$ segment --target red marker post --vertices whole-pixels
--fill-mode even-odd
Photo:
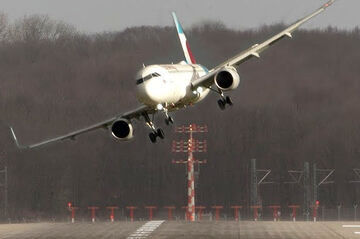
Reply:
[[[71,222],[74,223],[75,221],[75,210],[76,210],[80,209],[77,207],[73,207],[71,202],[69,202],[67,206],[68,206],[68,209],[71,213]]]
[[[110,221],[113,222],[114,222],[114,211],[115,209],[119,209],[119,207],[115,206],[108,206],[110,207],[105,207],[110,210]]]
[[[279,221],[279,217],[278,212],[280,208],[280,206],[278,205],[272,205],[268,207],[271,208],[273,211],[273,220],[275,221]]]
[[[215,209],[215,219],[218,220],[220,219],[220,210],[223,209],[223,206],[219,206],[215,205],[215,206],[210,207],[214,209]]]
[[[75,210],[78,210],[80,208],[76,207],[72,207],[71,210],[71,220],[73,224],[75,221]]]
[[[256,205],[254,206],[250,206],[251,209],[253,209],[254,219],[254,221],[257,221],[258,219],[258,210],[262,207],[260,205]]]
[[[134,210],[138,208],[134,206],[127,206],[129,207],[125,207],[129,210],[130,210],[130,219],[132,223],[134,220]]]
[[[292,214],[291,214],[293,222],[297,221],[296,220],[296,212],[299,207],[300,209],[300,206],[298,205],[289,205],[288,207],[292,209]]]
[[[90,210],[91,210],[91,217],[93,224],[95,222],[96,216],[96,210],[97,210],[100,208],[95,206],[91,206],[87,208]]]
[[[158,207],[154,206],[145,206],[145,208],[149,210],[149,220],[151,221],[153,218],[153,210],[154,210]]]
[[[164,208],[168,209],[168,220],[173,220],[172,211],[175,210],[176,207],[174,206],[165,206]]]
[[[317,220],[317,210],[319,206],[319,202],[317,199],[315,202],[315,205],[312,206],[313,210],[313,221],[316,222]]]
[[[198,218],[198,220],[201,221],[202,219],[202,214],[204,209],[206,209],[206,207],[202,206],[196,206],[195,209],[199,211],[197,212]]]
[[[239,217],[240,213],[239,215],[239,209],[242,209],[242,206],[240,205],[234,205],[236,206],[231,206],[232,209],[234,209],[234,219],[237,221],[239,221]]]

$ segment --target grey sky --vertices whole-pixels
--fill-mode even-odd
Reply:
[[[185,29],[190,26],[208,20],[220,20],[228,26],[236,29],[257,27],[267,23],[268,24],[281,22],[290,23],[318,8],[322,4],[326,2],[321,0],[180,0],[67,0],[0,0],[2,11],[7,14],[12,20],[28,14],[46,14],[55,19],[64,21],[73,25],[78,29],[85,32],[94,32],[120,30],[130,26],[149,25],[172,25],[172,20],[170,14],[171,11],[175,10]],[[350,29],[360,24],[360,14],[358,14],[360,7],[360,0],[337,0],[337,2],[323,14],[317,17],[310,22],[306,24],[305,28],[310,28],[325,27],[331,25],[341,28]]]

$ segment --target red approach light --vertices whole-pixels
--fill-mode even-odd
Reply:
[[[316,200],[316,205],[318,206],[320,204],[319,200]]]
[[[71,202],[67,202],[69,203],[67,204],[70,209],[72,205],[72,203]]]

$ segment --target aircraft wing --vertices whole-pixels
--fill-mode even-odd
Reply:
[[[98,129],[103,128],[107,129],[113,122],[120,118],[124,118],[130,120],[134,118],[135,118],[139,119],[142,115],[144,113],[152,114],[156,111],[154,109],[144,105],[136,109],[117,116],[115,116],[111,118],[95,124],[82,129],[71,132],[62,136],[57,137],[50,139],[37,143],[29,145],[21,145],[18,141],[14,131],[12,127],[10,127],[11,132],[14,140],[18,148],[23,149],[29,149],[34,148],[58,141],[61,141],[69,139],[74,140],[79,135]]]
[[[229,66],[237,66],[246,61],[254,57],[259,59],[261,51],[262,52],[280,40],[284,38],[292,38],[292,33],[303,24],[314,17],[318,15],[335,2],[335,0],[331,0],[323,5],[317,10],[311,14],[297,21],[284,30],[272,37],[260,44],[256,44],[244,51],[227,60],[214,68],[206,75],[195,80],[192,84],[194,90],[199,86],[203,86],[208,87],[213,84],[213,79],[217,72],[221,71],[224,67]]]

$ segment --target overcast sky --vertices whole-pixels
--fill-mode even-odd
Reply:
[[[2,11],[8,15],[12,20],[28,14],[46,14],[55,19],[64,21],[73,25],[79,30],[85,32],[95,32],[121,30],[127,27],[143,25],[159,25],[163,26],[172,24],[171,11],[176,11],[179,18],[185,28],[207,20],[220,20],[229,27],[238,29],[258,27],[262,25],[281,22],[290,23],[318,8],[327,1],[317,0],[62,0],[0,0]],[[360,0],[338,0],[326,12],[306,24],[305,28],[325,27],[330,25],[348,29],[354,28],[360,24]]]

